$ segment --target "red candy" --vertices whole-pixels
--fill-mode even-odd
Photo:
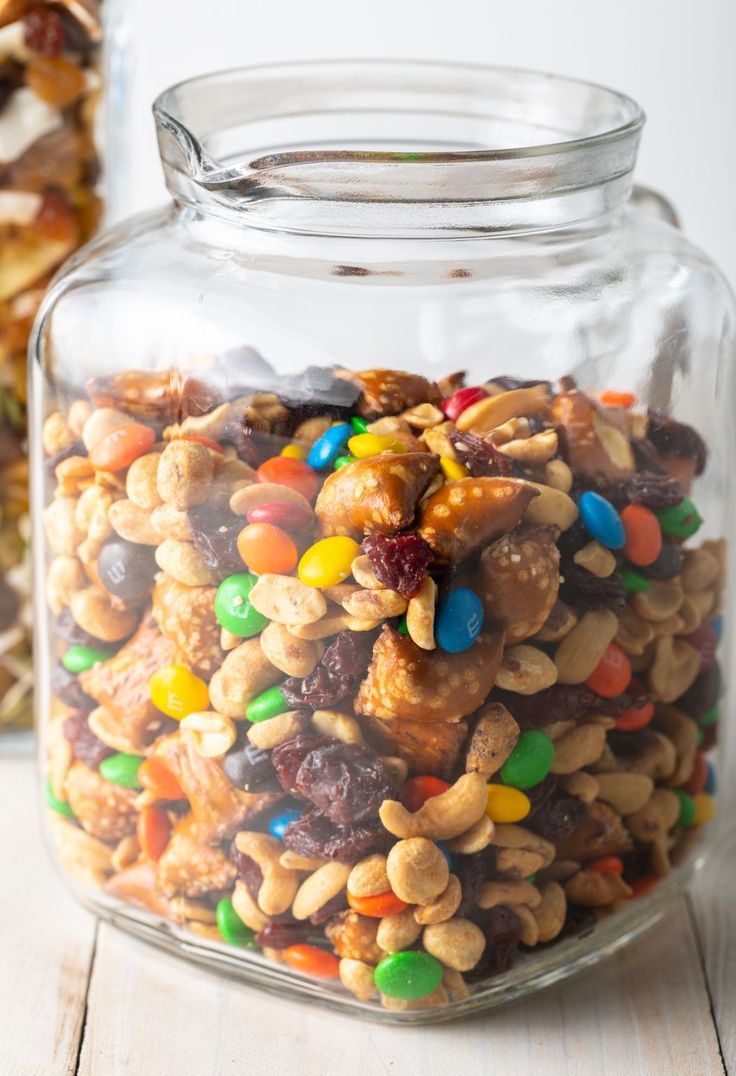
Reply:
[[[267,460],[259,466],[256,472],[256,478],[259,482],[283,485],[295,490],[300,493],[308,500],[314,499],[319,489],[321,477],[303,461],[289,457],[277,456]]]
[[[689,780],[682,787],[683,791],[694,797],[704,791],[708,776],[708,764],[702,749],[696,752],[692,771]]]
[[[160,807],[149,805],[142,809],[137,822],[136,833],[140,848],[144,856],[150,860],[157,861],[163,853],[169,841],[171,830],[171,826],[167,814]]]
[[[95,445],[89,454],[90,462],[96,469],[113,472],[127,468],[135,459],[149,451],[155,442],[155,435],[153,429],[138,423],[125,423],[114,430]]]
[[[659,521],[652,511],[643,505],[633,504],[623,509],[620,514],[626,536],[626,540],[623,550],[625,556],[632,564],[643,566],[652,564],[658,557],[662,549],[662,534]]]
[[[704,672],[712,666],[715,660],[718,643],[718,638],[713,628],[708,624],[703,624],[693,632],[682,638],[700,653],[701,658],[700,673]]]
[[[247,512],[247,519],[249,524],[266,523],[282,527],[288,530],[298,530],[308,525],[313,520],[313,514],[305,505],[288,501],[274,501],[256,505]]]
[[[339,977],[339,963],[336,957],[331,953],[315,946],[304,944],[295,944],[283,950],[283,957],[286,964],[294,970],[315,978],[334,979]]]
[[[428,775],[409,778],[404,784],[401,791],[401,799],[406,809],[412,812],[418,811],[428,799],[443,793],[450,787],[448,783],[435,776]]]
[[[607,648],[595,669],[586,681],[586,685],[596,694],[605,698],[613,698],[623,693],[630,684],[632,673],[631,667],[628,657],[618,645],[611,643]]]
[[[451,396],[442,401],[441,408],[444,414],[452,421],[456,421],[460,414],[470,406],[475,403],[487,397],[488,393],[482,387],[471,387],[461,389],[457,391]]]
[[[290,536],[284,531],[269,523],[255,523],[247,526],[240,533],[237,540],[238,551],[243,561],[251,571],[259,575],[269,573],[284,575],[290,574],[296,566],[298,558],[298,550]]]
[[[620,857],[612,855],[597,858],[588,862],[584,865],[589,869],[602,874],[607,874],[611,873],[622,874],[624,869],[624,864]]]
[[[636,707],[625,711],[616,719],[615,724],[616,729],[620,731],[637,731],[645,727],[649,724],[654,714],[654,705],[653,701],[649,700]]]

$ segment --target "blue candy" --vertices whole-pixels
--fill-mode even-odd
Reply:
[[[447,594],[439,606],[435,626],[435,634],[438,645],[445,651],[451,653],[460,653],[470,648],[482,630],[484,615],[483,605],[475,592],[468,588],[458,588]]]
[[[622,549],[626,542],[625,530],[619,513],[607,499],[592,491],[586,491],[581,496],[578,503],[581,520],[591,537],[610,549]]]
[[[269,821],[268,826],[269,833],[277,839],[282,840],[287,826],[302,815],[302,810],[297,808],[286,808],[276,815]]]
[[[708,762],[707,769],[707,774],[704,791],[710,795],[715,795],[717,787],[715,769],[712,762]]]
[[[451,871],[452,871],[453,867],[453,863],[451,855],[449,851],[444,842],[440,841],[435,841],[437,848],[441,851],[444,856]]]
[[[721,615],[718,615],[712,620],[710,625],[714,632],[715,633],[717,642],[720,643],[723,632],[723,619]]]
[[[349,438],[353,435],[353,428],[347,423],[339,423],[329,428],[312,446],[307,457],[307,464],[315,470],[319,470],[331,465],[338,456]]]

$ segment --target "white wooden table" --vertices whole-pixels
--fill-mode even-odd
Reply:
[[[234,1073],[256,1076],[370,1076],[374,1074],[468,1076],[706,1076],[736,1073],[736,832],[722,846],[689,900],[684,900],[648,935],[588,973],[533,997],[480,1017],[430,1028],[403,1028],[375,1026],[274,997],[218,977],[142,944],[91,917],[69,897],[41,847],[35,779],[30,759],[0,758],[0,1076],[217,1076]]]

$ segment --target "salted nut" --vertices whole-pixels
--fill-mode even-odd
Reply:
[[[414,837],[426,837],[432,840],[444,840],[459,836],[477,822],[485,812],[487,801],[486,782],[479,773],[467,773],[462,776],[446,791],[429,799],[415,812],[409,812],[400,802],[387,800],[382,804],[379,814],[384,827],[395,836],[404,839]]]

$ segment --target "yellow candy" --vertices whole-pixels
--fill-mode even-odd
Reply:
[[[351,455],[358,459],[368,458],[386,451],[398,453],[406,451],[406,446],[401,442],[389,436],[381,436],[369,433],[354,435],[347,442],[348,449]]]
[[[488,784],[488,800],[486,812],[491,820],[498,823],[512,823],[519,822],[527,816],[531,808],[530,800],[521,790],[508,786],[497,784]]]
[[[307,456],[307,451],[302,446],[295,444],[289,444],[282,449],[280,453],[281,456],[304,461]]]
[[[440,466],[443,473],[446,478],[451,481],[468,477],[469,472],[464,465],[449,457],[440,457]]]
[[[209,709],[208,685],[183,665],[170,665],[162,668],[152,675],[149,681],[149,688],[151,700],[155,706],[169,717],[179,720],[192,713]]]
[[[695,806],[695,815],[693,821],[695,825],[703,824],[711,820],[716,815],[716,807],[714,798],[705,792],[694,795],[693,799]]]
[[[351,574],[352,563],[361,552],[359,544],[351,538],[342,536],[335,536],[320,540],[310,547],[302,556],[298,566],[298,575],[300,580],[307,585],[321,588],[335,585],[341,582]]]

